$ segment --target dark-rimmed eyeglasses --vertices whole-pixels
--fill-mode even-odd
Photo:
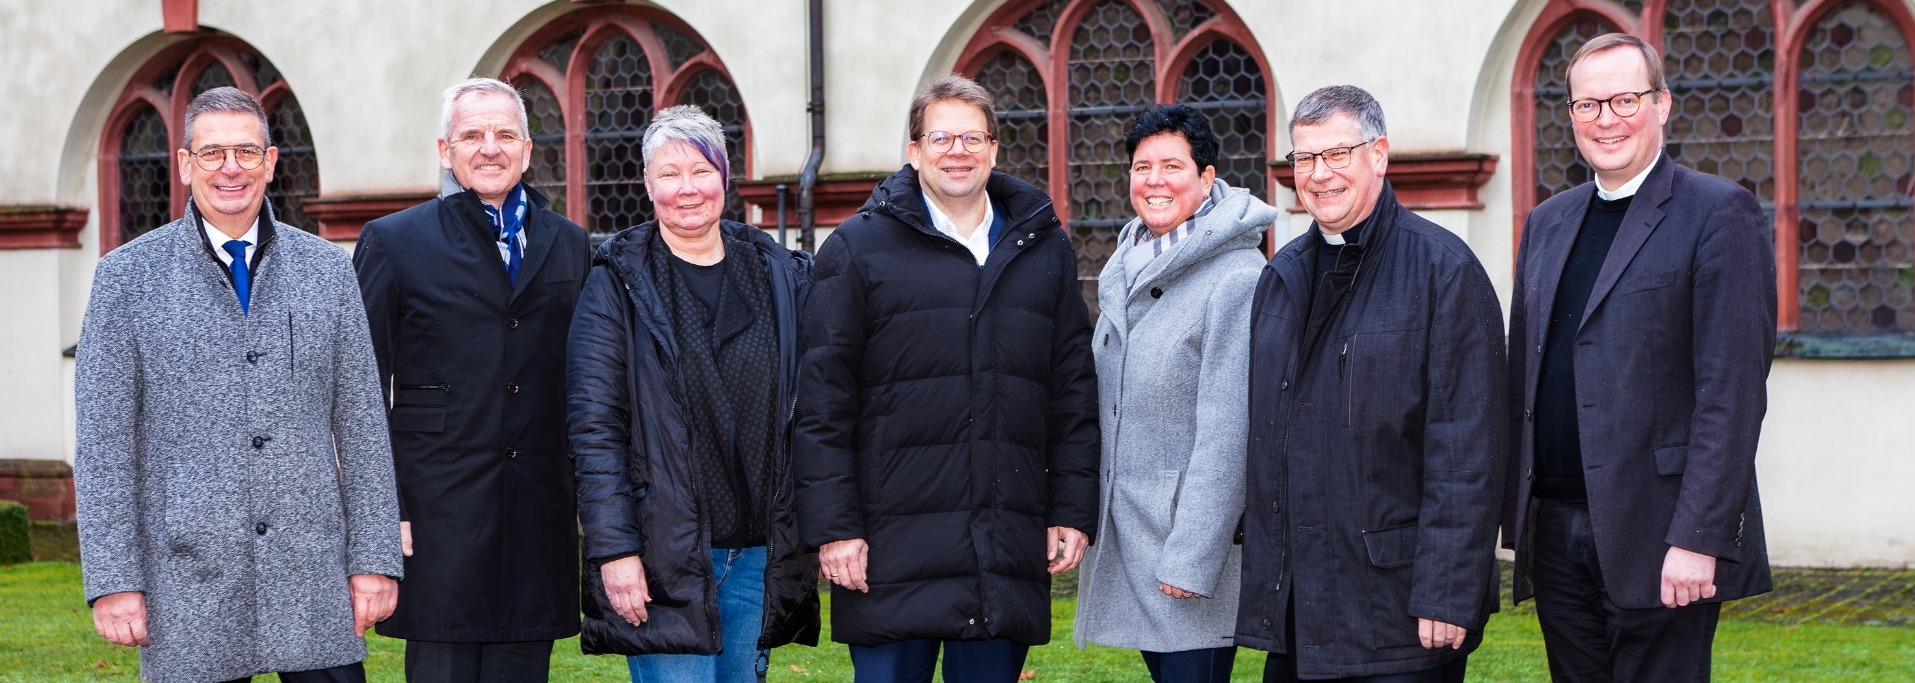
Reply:
[[[1637,92],[1624,92],[1605,99],[1585,98],[1571,100],[1567,102],[1572,117],[1575,121],[1585,123],[1593,121],[1599,118],[1603,105],[1607,104],[1611,111],[1619,118],[1631,117],[1640,110],[1643,97],[1659,91],[1653,88],[1648,90]]]
[[[203,148],[196,152],[188,151],[197,160],[197,164],[202,170],[210,172],[219,170],[224,164],[229,154],[237,165],[244,170],[255,170],[263,164],[266,154],[266,149],[255,145],[236,145],[234,146],[215,146]]]
[[[954,142],[961,140],[964,150],[975,153],[984,151],[988,143],[995,142],[995,137],[983,131],[971,131],[960,134],[955,134],[945,131],[931,131],[923,134],[919,137],[929,149],[935,152],[946,152],[952,149]]]
[[[1363,142],[1348,146],[1325,149],[1315,153],[1303,152],[1293,152],[1285,156],[1292,165],[1293,173],[1306,174],[1313,170],[1317,160],[1321,158],[1328,169],[1343,169],[1350,164],[1353,151],[1378,139],[1372,138]]]

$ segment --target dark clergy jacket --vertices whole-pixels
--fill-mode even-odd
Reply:
[[[1278,653],[1287,650],[1286,612],[1293,603],[1297,669],[1306,678],[1340,678],[1404,673],[1437,667],[1473,651],[1496,604],[1495,536],[1506,448],[1504,350],[1499,302],[1482,267],[1463,239],[1401,206],[1387,183],[1357,245],[1353,282],[1328,314],[1311,301],[1317,251],[1325,246],[1315,226],[1279,250],[1263,271],[1252,306],[1246,504],[1241,595],[1236,639],[1239,644]],[[1462,649],[1423,649],[1418,638],[1418,617],[1454,624],[1471,631]]]
[[[1718,558],[1715,601],[1737,599],[1771,590],[1770,575],[1754,463],[1766,401],[1766,380],[1775,341],[1777,295],[1773,251],[1763,212],[1752,193],[1723,179],[1681,167],[1664,154],[1634,196],[1589,296],[1573,348],[1577,411],[1589,511],[1608,597],[1625,610],[1659,607],[1661,566],[1670,545]],[[1517,550],[1513,597],[1519,601],[1534,594],[1530,579],[1536,388],[1548,326],[1562,271],[1596,190],[1592,181],[1552,197],[1529,214],[1518,255],[1509,334],[1513,452],[1503,516],[1503,543]]]
[[[377,628],[388,637],[453,642],[504,642],[563,638],[578,633],[578,554],[573,475],[565,434],[564,365],[567,332],[591,257],[583,229],[546,208],[546,197],[527,187],[526,248],[516,283],[510,282],[499,249],[498,232],[471,190],[450,194],[366,224],[354,253],[382,383],[391,401],[389,417],[403,518],[411,522],[414,548],[395,614]]]

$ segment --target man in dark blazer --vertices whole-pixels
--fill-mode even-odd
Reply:
[[[354,255],[386,396],[400,497],[407,575],[394,616],[377,628],[381,634],[407,640],[406,673],[411,682],[546,681],[552,641],[579,633],[574,479],[565,434],[565,338],[591,255],[584,230],[547,208],[547,198],[521,182],[533,148],[523,103],[515,89],[494,79],[471,79],[445,92],[444,131],[437,144],[446,175],[441,197],[366,224]]]
[[[1570,65],[1570,107],[1578,146],[1597,180],[1556,195],[1529,214],[1517,260],[1510,335],[1513,457],[1504,515],[1504,544],[1517,550],[1513,598],[1535,597],[1553,679],[1559,681],[1691,681],[1708,679],[1711,644],[1721,603],[1771,589],[1754,465],[1776,323],[1774,258],[1762,211],[1751,192],[1722,179],[1681,167],[1662,152],[1662,132],[1672,101],[1656,51],[1631,35],[1611,34],[1592,40],[1575,55]]]
[[[1251,304],[1249,410],[1242,578],[1235,642],[1267,652],[1263,681],[1333,680],[1348,683],[1460,683],[1496,602],[1495,534],[1506,458],[1505,364],[1500,303],[1485,272],[1463,239],[1403,207],[1386,178],[1390,149],[1381,105],[1362,88],[1340,85],[1319,89],[1300,100],[1290,124],[1298,198],[1313,220],[1309,229],[1279,249],[1263,270]]]

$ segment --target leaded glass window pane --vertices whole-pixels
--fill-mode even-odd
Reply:
[[[608,234],[651,220],[654,214],[644,191],[640,138],[654,113],[653,70],[638,42],[623,34],[610,38],[598,48],[590,61],[585,96],[587,128],[585,139],[588,214],[584,228],[593,233]]]
[[[1231,186],[1249,189],[1254,196],[1264,197],[1266,188],[1267,148],[1267,124],[1263,74],[1257,63],[1244,49],[1229,41],[1217,40],[1199,49],[1181,78],[1179,101],[1205,111],[1220,142],[1216,176]]]
[[[1104,0],[1091,9],[1073,34],[1069,55],[1069,133],[1068,162],[1071,235],[1077,250],[1079,279],[1087,282],[1086,295],[1094,303],[1094,281],[1115,246],[1117,231],[1130,217],[1127,168],[1129,160],[1122,147],[1127,127],[1134,118],[1154,104],[1155,70],[1152,36],[1144,19],[1122,0]]]
[[[1908,45],[1892,21],[1859,1],[1826,15],[1809,34],[1803,46],[1797,98],[1799,125],[1799,330],[1806,332],[1905,331],[1915,329],[1915,266],[1911,259],[1912,191],[1915,187],[1915,165],[1910,158],[1915,142],[1910,113],[1915,101],[1915,74]]]
[[[548,209],[563,216],[566,212],[565,123],[560,103],[552,90],[535,78],[525,77],[515,84],[520,90],[527,110],[529,133],[533,145],[531,166],[523,181],[547,196],[550,202]]]
[[[1773,177],[1773,24],[1767,0],[1671,0],[1664,18],[1663,63],[1676,108],[1671,112],[1665,145],[1672,158],[1689,167],[1737,182],[1757,196],[1767,209],[1775,197]]]
[[[229,71],[220,63],[216,61],[209,64],[199,75],[192,87],[191,94],[196,96],[214,88],[237,85]]]
[[[118,174],[120,243],[124,244],[141,234],[172,221],[170,190],[174,179],[171,166],[172,148],[164,120],[156,109],[141,103],[136,114],[130,117],[120,136],[120,151],[116,162]]]
[[[319,195],[319,169],[309,127],[297,99],[288,94],[269,112],[268,119],[272,139],[279,151],[272,182],[268,188],[268,197],[272,202],[279,221],[309,232],[317,232],[319,226],[302,210],[305,201]]]
[[[999,53],[978,70],[975,80],[993,96],[997,109],[999,146],[997,170],[1026,181],[1042,190],[1048,191],[1050,165],[1048,143],[1047,97],[1042,77],[1034,65],[1016,53],[1008,50]]]
[[[722,74],[713,70],[704,70],[694,76],[681,93],[678,103],[697,106],[722,125],[727,149],[730,176],[723,218],[745,222],[745,205],[736,184],[745,178],[745,147],[746,117],[742,100],[732,82]]]
[[[1567,26],[1552,39],[1543,53],[1534,76],[1534,119],[1536,124],[1534,184],[1535,200],[1538,204],[1557,193],[1587,182],[1593,177],[1590,169],[1581,157],[1575,142],[1572,122],[1566,104],[1569,96],[1567,68],[1576,51],[1592,38],[1617,30],[1594,17],[1582,17]]]

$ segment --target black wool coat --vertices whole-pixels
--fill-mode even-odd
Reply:
[[[837,228],[819,252],[812,298],[802,325],[803,366],[793,446],[803,538],[811,546],[861,537],[869,544],[868,593],[833,589],[833,640],[864,646],[917,638],[969,640],[1000,638],[1035,646],[1051,637],[1045,528],[1057,525],[1095,533],[1099,443],[1088,311],[1078,288],[1075,254],[1044,193],[1005,174],[993,173],[985,187],[1004,225],[982,269],[965,247],[935,229],[928,216],[915,170],[908,166],[881,182],[861,211]]]
[[[576,528],[572,480],[563,425],[563,351],[571,316],[590,259],[585,231],[546,207],[547,198],[528,188],[525,254],[516,283],[509,281],[494,228],[473,191],[444,196],[366,224],[354,254],[382,384],[389,399],[389,419],[403,520],[411,522],[414,554],[405,560],[406,573],[394,615],[376,630],[394,638],[457,642],[505,642],[565,638],[578,632]]]
[[[567,418],[579,489],[578,512],[583,534],[584,578],[582,650],[588,654],[711,654],[722,650],[716,581],[710,559],[711,528],[700,502],[701,489],[693,474],[688,413],[676,376],[676,337],[665,302],[649,271],[652,250],[665,248],[654,220],[618,233],[599,248],[573,322],[567,357]],[[774,448],[766,525],[765,617],[758,648],[768,649],[791,643],[816,645],[819,626],[816,554],[800,544],[793,509],[788,424],[781,424]],[[760,229],[724,220],[720,229],[755,246],[754,254],[727,254],[725,258],[758,257],[766,260],[777,332],[779,372],[775,379],[784,421],[790,420],[797,369],[797,325],[810,285],[810,255],[782,247]],[[640,555],[651,597],[646,624],[636,627],[614,612],[607,597],[599,568],[605,561]]]
[[[1243,571],[1237,643],[1280,654],[1287,650],[1286,614],[1293,603],[1297,669],[1305,678],[1341,678],[1402,673],[1433,668],[1473,652],[1498,598],[1494,553],[1506,455],[1505,356],[1500,305],[1485,272],[1462,239],[1402,207],[1387,184],[1358,243],[1363,250],[1354,281],[1333,314],[1322,316],[1320,342],[1302,343],[1312,312],[1310,283],[1323,241],[1314,227],[1280,249],[1263,271],[1252,308],[1249,436]],[[1470,630],[1462,650],[1422,648],[1418,638],[1419,617],[1454,624]]]

